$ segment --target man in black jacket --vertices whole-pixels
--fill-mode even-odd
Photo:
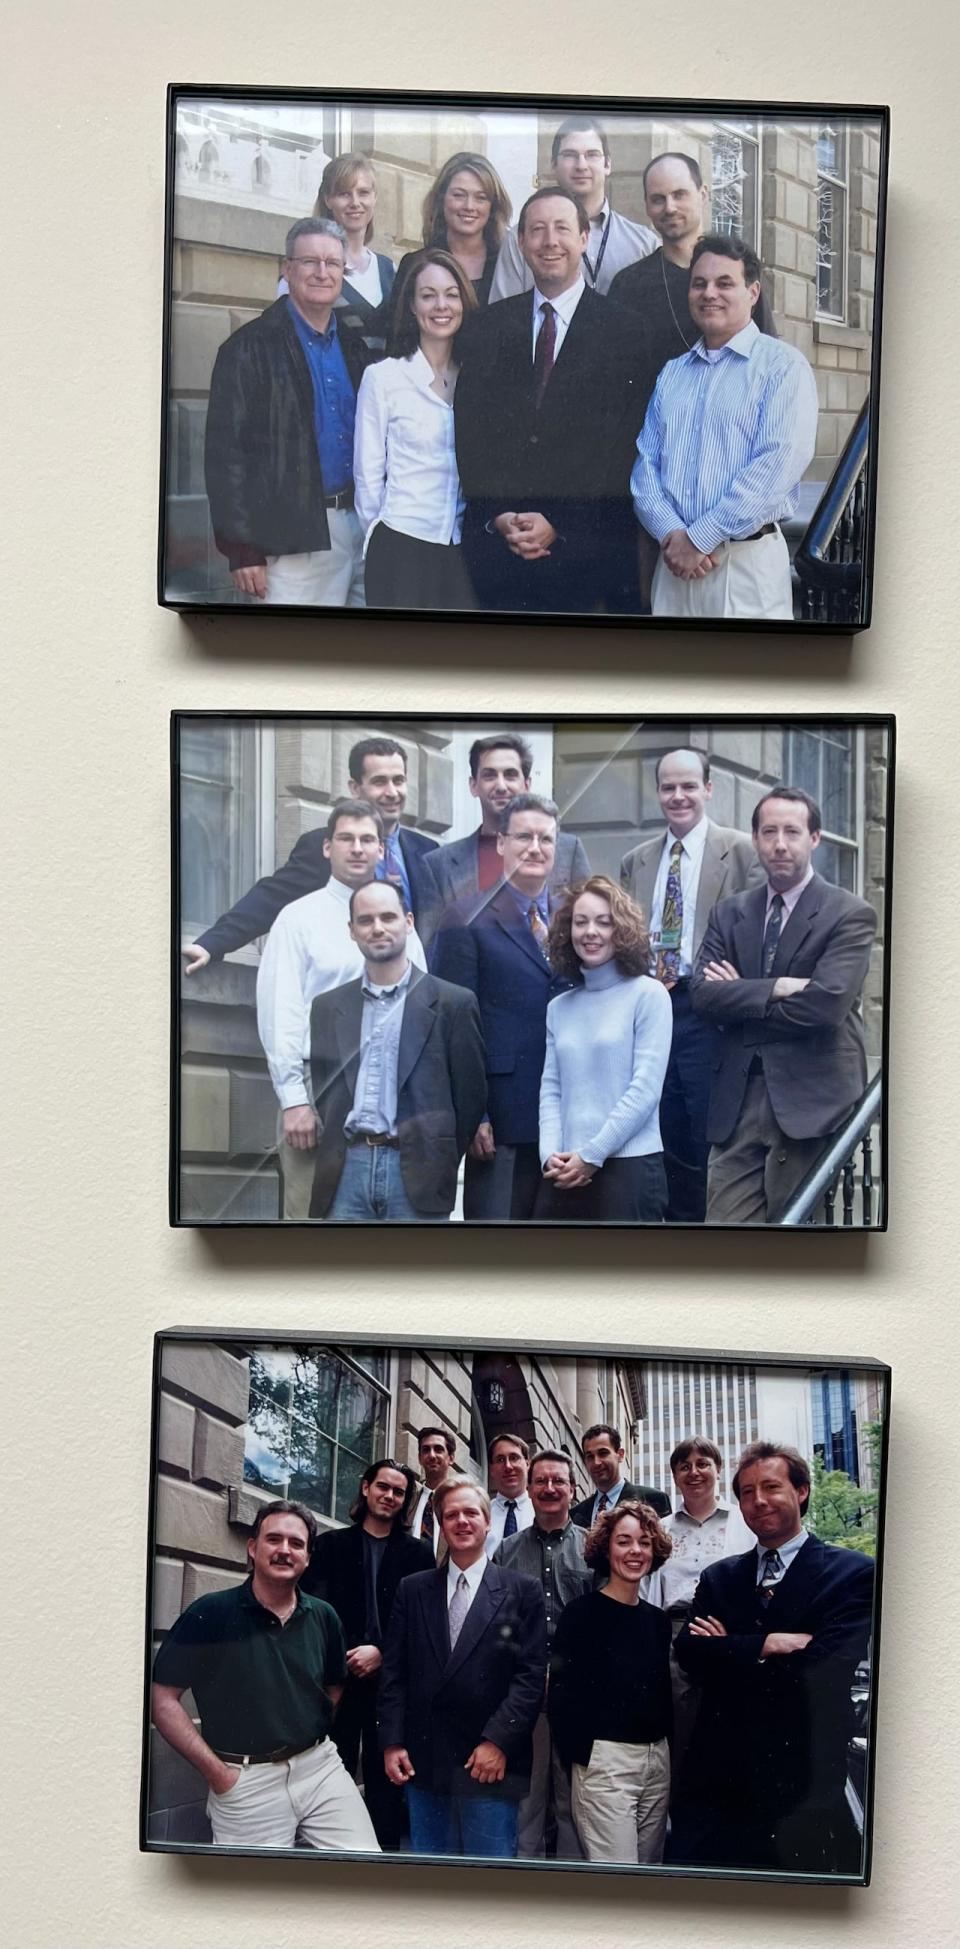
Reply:
[[[287,234],[283,269],[289,292],[227,339],[218,352],[212,377],[206,431],[206,482],[216,546],[226,556],[239,593],[274,603],[364,606],[362,534],[354,508],[353,444],[356,397],[362,373],[371,356],[360,332],[340,323],[334,308],[342,290],[345,261],[345,233],[330,220],[309,218],[295,223]]]
[[[595,1424],[586,1430],[582,1438],[583,1459],[595,1486],[594,1491],[571,1509],[571,1521],[579,1527],[589,1529],[606,1509],[614,1506],[621,1497],[628,1501],[639,1500],[648,1503],[658,1515],[669,1515],[671,1511],[670,1499],[664,1492],[651,1486],[631,1483],[623,1474],[625,1452],[618,1429],[611,1424]]]
[[[629,475],[643,414],[633,322],[586,287],[581,269],[590,224],[578,200],[567,191],[548,188],[534,192],[520,211],[517,242],[534,279],[534,291],[504,300],[474,317],[464,335],[462,367],[455,400],[456,447],[461,484],[467,501],[462,550],[482,608],[526,612],[635,610],[637,542],[629,520]]]
[[[382,1647],[398,1585],[403,1577],[432,1567],[433,1555],[429,1545],[408,1535],[404,1526],[417,1482],[412,1472],[388,1457],[371,1463],[362,1475],[349,1527],[328,1531],[319,1538],[301,1586],[310,1594],[324,1599],[338,1613],[347,1647],[347,1678],[331,1737],[350,1776],[355,1776],[361,1746],[365,1801],[382,1849],[398,1850],[404,1815],[402,1792],[387,1780],[377,1742],[376,1722]]]
[[[413,913],[419,931],[422,914],[437,900],[434,884],[425,878],[424,857],[437,848],[437,841],[401,824],[408,791],[406,752],[393,737],[377,735],[357,740],[348,756],[348,794],[375,807],[383,825],[384,857],[378,864],[375,877],[397,884],[402,890],[405,909]],[[259,881],[207,930],[183,949],[184,972],[189,976],[213,961],[268,933],[279,912],[287,904],[326,886],[330,878],[330,861],[323,851],[327,822],[301,836],[284,865]]]

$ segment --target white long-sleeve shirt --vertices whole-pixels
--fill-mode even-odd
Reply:
[[[305,1072],[310,1053],[310,1009],[314,996],[360,977],[364,957],[348,932],[350,888],[332,878],[325,887],[288,904],[278,915],[270,931],[258,973],[257,986],[258,1031],[272,1079],[282,1110],[310,1104]],[[408,960],[425,971],[426,958],[418,936],[414,931],[406,942]]]
[[[453,402],[432,391],[433,370],[420,349],[408,358],[387,359],[367,368],[361,381],[356,408],[354,451],[355,506],[366,540],[378,520],[394,531],[425,541],[443,544],[460,541],[465,502],[460,490],[454,442]]]

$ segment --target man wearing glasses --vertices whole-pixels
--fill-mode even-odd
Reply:
[[[362,1747],[365,1803],[382,1849],[396,1852],[400,1845],[404,1812],[402,1792],[386,1778],[378,1747],[376,1725],[382,1647],[398,1585],[403,1577],[434,1566],[430,1545],[411,1536],[404,1526],[417,1483],[413,1472],[387,1456],[370,1464],[362,1475],[348,1526],[321,1534],[301,1587],[332,1605],[342,1623],[346,1644],[346,1683],[331,1736],[349,1775],[354,1778]]]
[[[227,558],[235,586],[242,596],[272,603],[364,606],[362,532],[354,507],[353,455],[356,396],[363,370],[372,357],[359,331],[340,322],[334,309],[343,287],[346,236],[328,219],[302,219],[287,232],[283,270],[289,292],[235,333],[219,349],[212,377],[206,432],[206,482],[216,546]]]
[[[660,241],[653,230],[612,210],[607,193],[612,164],[607,136],[602,126],[586,115],[565,119],[554,135],[551,151],[552,172],[559,187],[577,198],[589,218],[589,235],[583,263],[584,282],[600,295],[606,295],[616,274],[656,250]],[[510,229],[503,240],[491,290],[489,303],[533,289],[534,275],[520,251],[516,229]]]

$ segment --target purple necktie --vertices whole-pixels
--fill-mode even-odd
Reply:
[[[540,306],[542,322],[536,342],[533,367],[534,379],[534,406],[539,410],[554,366],[556,343],[556,313],[551,304],[544,302]]]

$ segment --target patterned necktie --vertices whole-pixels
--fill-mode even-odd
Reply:
[[[555,361],[556,337],[556,313],[551,304],[544,302],[540,307],[542,321],[536,342],[533,365],[534,387],[534,402],[536,409],[540,408]]]
[[[421,1538],[431,1543],[433,1542],[435,1533],[435,1524],[433,1496],[431,1492],[424,1507],[421,1523]]]
[[[527,913],[528,925],[542,955],[546,960],[547,952],[548,930],[544,923],[539,911],[536,901],[531,901]]]
[[[777,1550],[769,1550],[764,1552],[761,1562],[761,1574],[758,1594],[761,1602],[765,1607],[770,1601],[785,1568]]]
[[[597,1511],[597,1515],[604,1513],[608,1506],[609,1502],[609,1498],[606,1492],[602,1492],[598,1498]]]
[[[775,893],[772,900],[765,930],[763,945],[763,974],[765,978],[771,976],[781,933],[784,902],[781,894]]]
[[[506,1513],[503,1531],[504,1539],[517,1533],[518,1526],[516,1507],[516,1502],[508,1499],[506,1507]]]
[[[670,851],[661,920],[660,939],[656,955],[655,975],[668,989],[675,985],[680,976],[680,956],[683,922],[683,903],[681,879],[682,840],[675,839]]]
[[[448,1621],[451,1655],[455,1649],[461,1630],[469,1609],[469,1599],[468,1582],[465,1574],[461,1572],[458,1578],[454,1592],[448,1608]]]

